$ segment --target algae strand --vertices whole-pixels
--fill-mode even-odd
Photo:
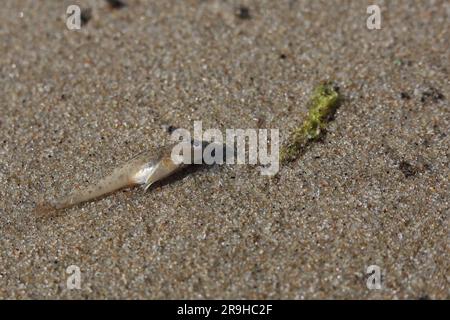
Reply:
[[[319,139],[323,133],[328,122],[336,110],[340,96],[338,89],[330,82],[325,82],[316,87],[313,92],[309,104],[309,111],[307,117],[301,126],[294,129],[289,138],[287,143],[282,148],[280,154],[280,160],[282,164],[295,160],[300,154],[310,143]]]

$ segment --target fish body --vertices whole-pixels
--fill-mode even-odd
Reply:
[[[171,175],[184,167],[188,164],[193,162],[184,161],[172,158],[172,152],[174,145],[171,146],[144,151],[117,168],[110,174],[91,185],[79,190],[75,190],[67,195],[39,204],[36,208],[36,213],[41,214],[71,207],[81,203],[95,199],[111,193],[120,189],[137,185],[144,185],[146,190],[154,183]],[[187,144],[191,151],[202,145],[196,142],[181,142]]]

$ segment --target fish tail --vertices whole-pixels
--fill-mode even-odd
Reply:
[[[131,180],[128,173],[123,170],[116,170],[110,175],[102,179],[93,185],[92,185],[80,190],[76,190],[67,195],[48,202],[42,202],[37,205],[35,209],[35,213],[41,216],[50,214],[56,211],[72,207],[81,203],[96,199],[120,189],[134,185],[136,183]]]

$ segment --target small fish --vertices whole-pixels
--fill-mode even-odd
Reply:
[[[207,143],[194,140],[188,142],[181,142],[181,148],[185,143],[184,147],[190,148],[190,159],[188,158],[189,154],[177,156],[177,158],[172,158],[173,145],[157,149],[144,151],[117,168],[109,175],[100,180],[96,183],[81,190],[74,190],[68,195],[46,202],[38,204],[35,211],[39,216],[50,212],[64,209],[104,196],[120,189],[137,185],[143,185],[146,190],[154,183],[167,177],[185,167],[190,163],[197,163],[195,157],[202,154],[195,151],[204,147]]]

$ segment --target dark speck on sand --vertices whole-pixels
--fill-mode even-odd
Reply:
[[[118,0],[105,0],[112,9],[120,9],[126,6],[126,3],[124,1]]]
[[[251,19],[250,9],[248,7],[244,6],[239,6],[236,11],[236,14],[238,18],[245,20]]]

